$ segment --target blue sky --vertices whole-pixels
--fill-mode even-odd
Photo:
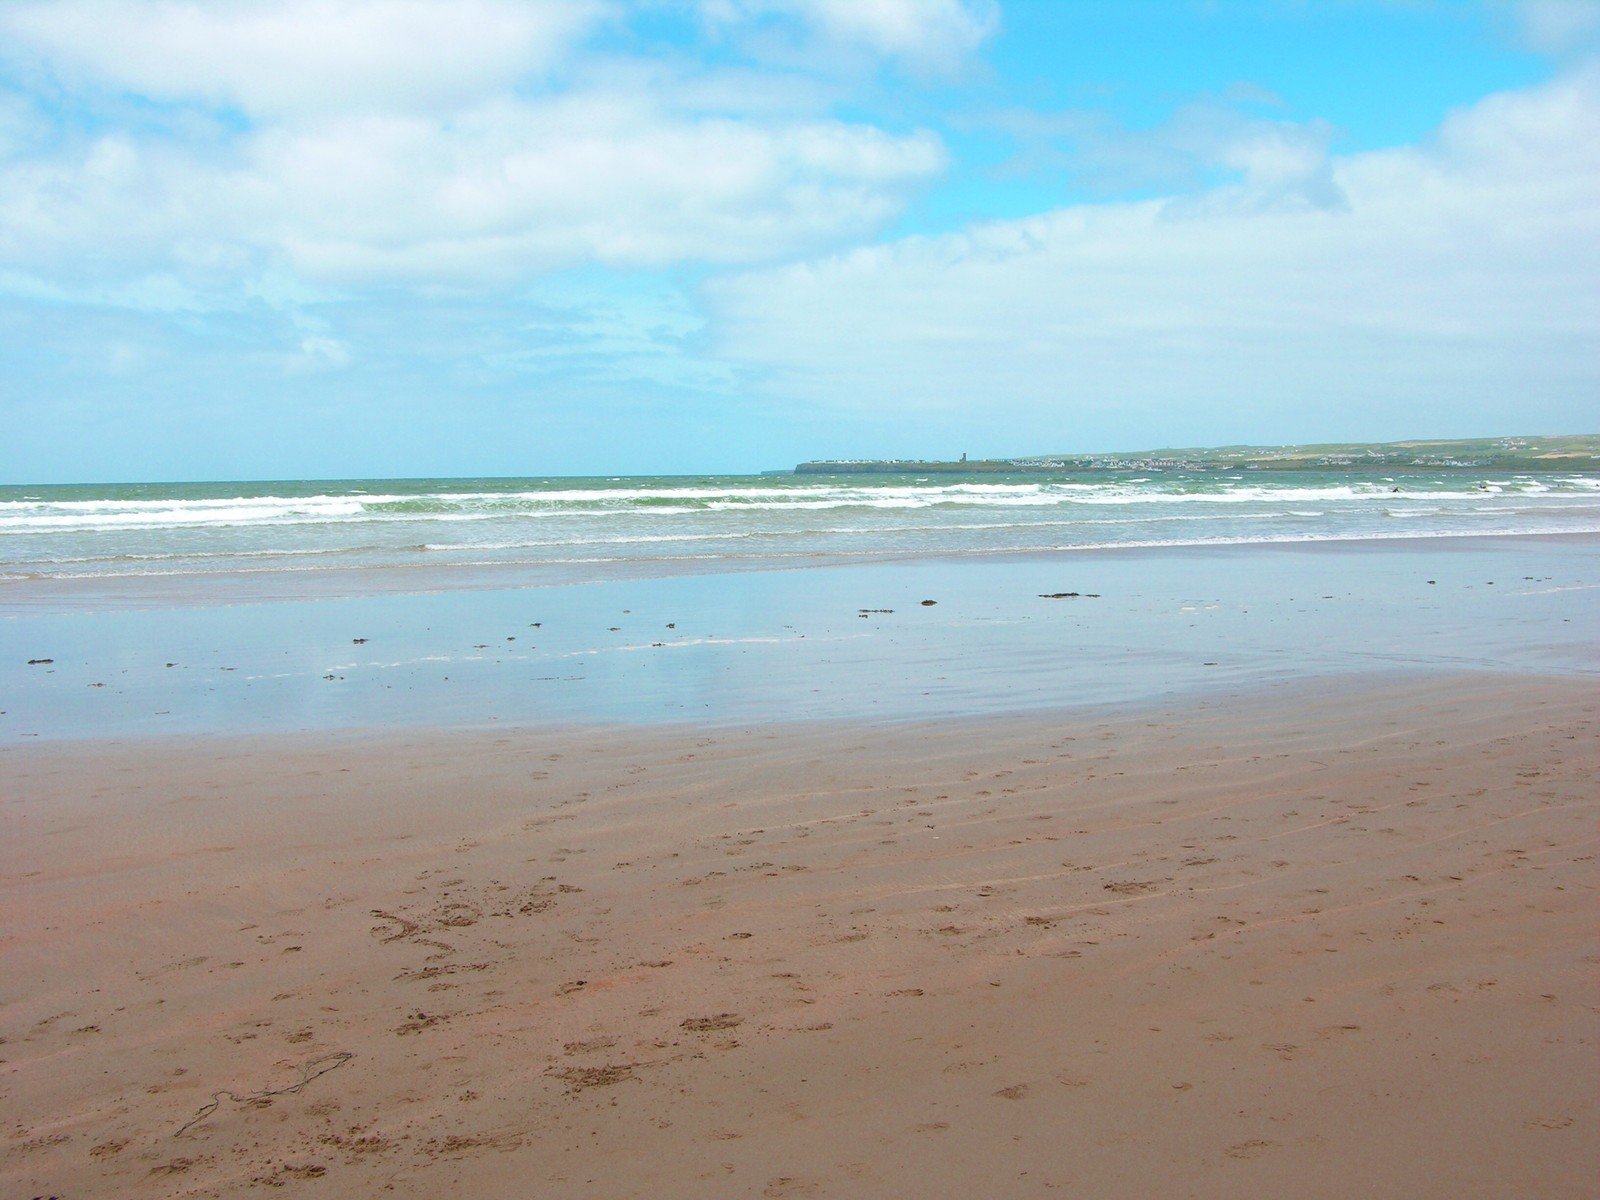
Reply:
[[[0,4],[0,474],[5,482],[441,475],[676,473],[759,470],[813,457],[997,455],[1180,445],[1595,431],[1600,404],[1600,0],[1496,2],[1225,0],[547,0],[13,0]]]

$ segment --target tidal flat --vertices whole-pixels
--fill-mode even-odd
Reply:
[[[528,582],[497,568],[452,571],[446,587],[422,573],[401,591],[390,576],[293,598],[251,574],[191,577],[177,593],[165,579],[78,580],[66,592],[12,584],[0,623],[10,652],[0,659],[0,742],[96,736],[602,722],[736,724],[767,721],[924,719],[1139,703],[1316,678],[1447,670],[1574,673],[1591,679],[1600,669],[1600,536],[1567,535],[1107,549],[1066,554],[900,557],[891,561],[647,578]]]
[[[437,590],[266,599],[235,579],[177,597],[84,588],[73,604],[9,608],[0,739],[0,887],[8,920],[0,998],[6,1192],[77,1197],[418,1194],[584,1196],[1145,1196],[1179,1187],[1186,1196],[1583,1195],[1600,1166],[1596,939],[1600,553],[1590,537],[1123,550],[945,559],[510,588],[495,571]]]

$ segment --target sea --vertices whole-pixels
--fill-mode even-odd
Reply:
[[[369,570],[376,581],[408,568],[513,568],[527,582],[732,571],[791,564],[1147,547],[1600,532],[1600,476],[1557,472],[1528,474],[1419,469],[1382,475],[1313,471],[1156,471],[1142,474],[1016,475],[719,476],[363,480],[0,487],[0,587],[30,581],[265,576],[313,588],[317,577],[337,573],[347,588]]]
[[[1161,471],[1072,475],[799,475],[258,482],[0,488],[0,746],[36,740],[272,734],[681,723],[687,726],[965,719],[1005,713],[1219,701],[1230,695],[1334,686],[1379,688],[1417,674],[1600,675],[1600,477],[1569,472],[1516,473],[1421,469],[1389,473]]]

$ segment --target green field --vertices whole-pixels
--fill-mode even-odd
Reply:
[[[1390,471],[1409,468],[1479,470],[1600,472],[1600,435],[1578,435],[1271,446],[1232,446],[1208,448],[1167,448],[1111,454],[1051,454],[975,460],[835,460],[804,462],[795,467],[796,474],[969,473],[1032,473],[1062,471],[1236,470],[1361,470]]]

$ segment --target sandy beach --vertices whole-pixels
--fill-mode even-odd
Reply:
[[[1595,894],[1600,697],[1591,679],[1430,672],[1213,694],[1166,704],[864,727],[834,723],[469,730],[14,744],[0,751],[4,798],[3,1176],[6,1196],[240,1196],[283,1186],[309,1195],[616,1196],[1590,1196],[1599,1169]]]
[[[1600,0],[1104,3],[1025,0],[0,0],[0,936],[0,1200],[1600,1200]]]

